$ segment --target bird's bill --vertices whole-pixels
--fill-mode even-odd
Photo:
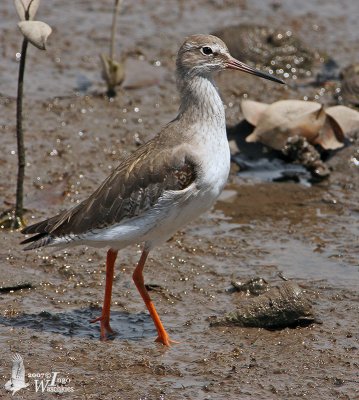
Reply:
[[[278,83],[285,84],[285,82],[280,79],[275,77],[271,75],[260,71],[244,63],[239,61],[234,58],[230,58],[227,62],[227,68],[229,69],[233,69],[242,71],[262,78],[273,81]]]

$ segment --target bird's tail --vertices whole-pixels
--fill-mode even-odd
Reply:
[[[26,227],[20,233],[27,234],[35,234],[35,235],[22,241],[20,244],[25,244],[32,243],[23,249],[25,250],[31,250],[50,245],[54,242],[56,235],[51,234],[52,228],[58,219],[58,216],[56,216],[51,218],[34,224]]]
[[[53,237],[49,234],[45,232],[41,233],[39,233],[36,235],[26,239],[19,244],[24,244],[31,243],[31,244],[25,247],[24,250],[31,250],[50,245],[54,241],[54,237]],[[26,233],[23,230],[22,233]]]

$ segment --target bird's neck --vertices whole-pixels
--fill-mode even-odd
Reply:
[[[190,122],[196,122],[201,121],[210,123],[214,123],[225,126],[225,116],[223,104],[217,89],[213,81],[210,77],[200,76],[193,76],[188,79],[179,79],[178,84],[181,100],[178,118],[183,118]]]

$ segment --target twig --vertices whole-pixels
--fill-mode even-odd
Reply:
[[[119,13],[120,8],[122,3],[122,0],[115,0],[115,9],[113,15],[111,33],[110,52],[110,58],[112,61],[115,60],[115,39],[117,28],[117,17]]]
[[[109,55],[108,57],[101,53],[100,57],[102,62],[103,72],[103,77],[107,84],[107,97],[116,97],[116,92],[115,87],[122,82],[124,73],[124,69],[122,63],[115,60],[115,42],[117,26],[117,19],[122,2],[122,0],[115,0],[112,19],[111,35],[110,44]]]
[[[25,153],[23,132],[22,125],[22,109],[23,93],[24,75],[26,59],[26,55],[28,44],[28,40],[24,37],[22,45],[18,81],[17,100],[16,121],[17,125],[16,126],[17,141],[18,155],[18,173],[17,180],[16,199],[15,214],[14,227],[17,228],[22,224],[24,211],[23,206],[23,187],[25,171]]]

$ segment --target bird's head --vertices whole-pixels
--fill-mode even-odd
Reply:
[[[232,57],[225,43],[217,37],[212,35],[202,35],[198,34],[187,37],[185,41],[180,48],[178,54],[176,63],[179,76],[184,78],[198,75],[203,76],[208,76],[215,72],[227,69],[233,69],[245,72],[267,79],[280,83],[284,83],[283,81],[268,74],[261,72],[250,66]]]

